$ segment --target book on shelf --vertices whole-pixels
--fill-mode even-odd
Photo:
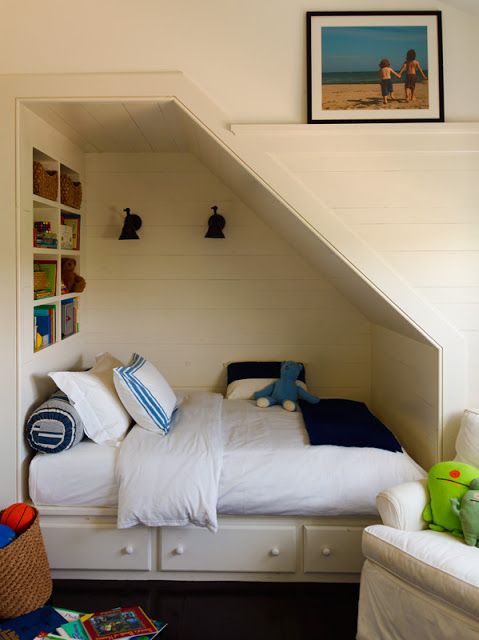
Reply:
[[[72,234],[73,230],[72,226],[65,224],[60,224],[60,245],[62,249],[70,250],[73,249],[73,238]]]
[[[39,299],[45,297],[54,296],[56,293],[57,269],[57,260],[35,259],[33,263],[34,277],[34,299]]]
[[[62,300],[61,305],[61,329],[62,339],[66,338],[78,332],[77,311],[78,313],[78,298],[69,298],[71,299]]]
[[[34,321],[34,350],[37,351],[55,342],[56,330],[56,312],[55,305],[42,305],[33,308]]]
[[[81,215],[77,214],[69,213],[62,211],[61,216],[61,225],[65,225],[71,227],[72,231],[71,244],[71,249],[76,250],[80,250],[80,239],[81,219]],[[66,249],[68,247],[62,247]]]
[[[57,234],[52,231],[51,226],[51,222],[47,220],[45,221],[34,221],[33,234],[33,246],[35,247],[56,249],[58,245],[57,238]]]

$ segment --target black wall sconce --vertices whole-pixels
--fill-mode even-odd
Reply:
[[[122,211],[126,212],[126,215],[121,233],[118,240],[123,240],[140,239],[136,232],[142,227],[142,221],[139,215],[130,212],[130,208],[126,208]]]
[[[208,229],[204,237],[207,238],[225,238],[223,231],[225,224],[225,219],[222,215],[217,213],[218,206],[212,206],[213,213],[208,220]]]

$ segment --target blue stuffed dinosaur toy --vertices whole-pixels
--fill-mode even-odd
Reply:
[[[303,367],[303,365],[293,361],[286,361],[281,364],[280,376],[279,380],[254,393],[253,397],[256,401],[257,406],[263,408],[279,404],[287,411],[295,411],[297,407],[297,402],[298,398],[303,399],[310,403],[314,404],[318,403],[320,399],[304,390],[297,382],[297,378]]]

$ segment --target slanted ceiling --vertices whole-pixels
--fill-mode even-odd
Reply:
[[[104,102],[92,101],[33,101],[25,104],[35,113],[69,139],[85,153],[99,153],[190,152],[194,154],[268,224],[285,237],[291,245],[307,259],[372,322],[427,344],[432,342],[370,283],[365,280],[350,263],[325,242],[297,215],[291,215],[291,208],[279,195],[267,187],[263,181],[253,174],[173,99],[152,102],[146,101]]]
[[[34,102],[28,104],[29,108],[45,121],[70,140],[85,153],[98,153],[182,152],[190,150],[185,134],[181,127],[177,116],[178,108],[172,99],[152,102]]]

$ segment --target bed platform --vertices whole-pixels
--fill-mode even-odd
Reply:
[[[194,526],[156,528],[139,526],[128,529],[116,529],[116,510],[112,508],[88,508],[40,507],[42,528],[53,577],[58,578],[87,579],[202,580],[292,582],[358,582],[362,565],[361,538],[363,527],[379,521],[376,517],[348,518],[331,518],[291,516],[219,516],[219,531],[215,534]]]

